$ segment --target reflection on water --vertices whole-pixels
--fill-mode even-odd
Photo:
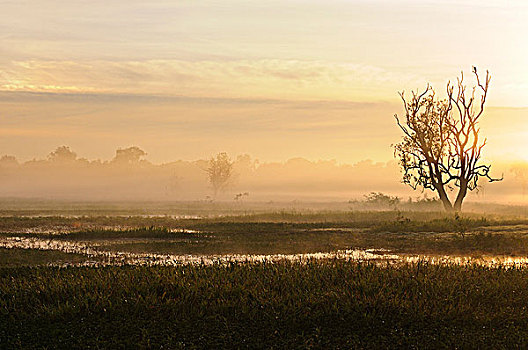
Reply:
[[[367,261],[377,263],[415,263],[421,261],[436,264],[480,265],[494,267],[505,266],[528,267],[528,257],[484,256],[477,258],[465,256],[446,256],[393,254],[389,250],[381,249],[352,249],[327,252],[292,254],[273,254],[269,255],[249,254],[201,255],[181,255],[125,252],[119,251],[108,251],[97,249],[103,245],[101,242],[89,242],[71,241],[30,237],[1,237],[0,242],[0,248],[13,248],[43,250],[54,250],[69,253],[84,254],[88,259],[92,258],[97,260],[74,264],[75,265],[98,266],[131,264],[136,265],[160,265],[171,266],[185,264],[200,264],[209,265],[217,263],[240,262],[275,262],[283,260],[306,262],[313,259],[343,259],[355,261]],[[73,264],[60,264],[64,265],[73,265]]]
[[[78,233],[80,228],[73,226],[64,226],[54,225],[52,226],[43,226],[24,228],[6,228],[2,229],[2,233],[17,234],[34,234],[57,235],[62,235],[72,233]],[[82,225],[86,231],[92,230],[109,231],[124,231],[138,229],[134,226],[118,225]],[[203,231],[179,228],[170,228],[167,232],[174,233],[199,234]]]
[[[89,258],[97,258],[98,262],[89,262],[88,265],[116,265],[125,264],[150,265],[213,264],[213,263],[274,261],[287,260],[304,262],[313,259],[325,259],[332,258],[358,260],[356,261],[395,260],[401,258],[384,250],[342,250],[331,252],[296,254],[274,254],[270,255],[238,254],[214,255],[180,255],[124,252],[118,251],[106,251],[97,249],[101,244],[97,242],[84,242],[37,238],[33,237],[5,237],[0,239],[0,247],[7,248],[35,249],[40,250],[55,250],[67,253],[83,254]]]
[[[426,261],[433,264],[446,264],[469,265],[474,265],[474,264],[493,267],[494,266],[505,266],[528,267],[528,257],[502,256],[487,256],[485,255],[480,257],[460,256],[452,256],[446,255],[442,256],[422,255],[414,255],[410,256],[402,256],[404,262],[415,263],[421,261]]]
[[[220,217],[227,216],[222,214],[214,215],[197,215],[183,214],[179,215],[163,214],[114,214],[112,215],[101,215],[95,216],[101,218],[154,218],[179,219],[198,219]],[[19,218],[35,219],[42,218],[54,218],[77,219],[82,219],[90,217],[94,217],[93,215],[81,214],[83,215],[69,214],[44,214],[41,213],[37,214],[17,214],[16,217]],[[0,214],[0,217],[6,217],[10,218],[14,216],[11,212],[7,214]]]

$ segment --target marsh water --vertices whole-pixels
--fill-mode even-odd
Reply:
[[[153,265],[172,266],[184,264],[200,264],[204,265],[223,264],[234,262],[275,262],[283,260],[302,262],[307,262],[314,259],[342,259],[360,262],[387,264],[426,262],[434,264],[456,264],[460,265],[475,264],[493,267],[505,266],[528,267],[528,257],[516,256],[500,256],[484,255],[477,257],[453,255],[398,254],[386,249],[375,248],[369,249],[347,249],[324,252],[289,254],[211,254],[207,255],[193,254],[163,254],[147,252],[136,252],[113,250],[106,247],[118,244],[143,243],[147,244],[157,241],[152,239],[147,240],[130,238],[115,240],[101,240],[89,241],[17,236],[0,237],[0,248],[11,249],[23,249],[45,251],[59,251],[65,253],[80,254],[86,257],[86,261],[73,263],[65,262],[51,263],[47,265],[67,266],[71,265],[80,266],[135,265]],[[200,233],[196,231],[181,229],[173,229],[172,232],[192,233]],[[179,240],[158,240],[167,243],[176,242]],[[186,240],[187,244],[193,240]]]

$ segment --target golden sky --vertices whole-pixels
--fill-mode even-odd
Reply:
[[[398,141],[399,135],[392,116],[401,111],[397,91],[421,88],[428,82],[443,92],[448,79],[454,80],[462,69],[469,74],[472,64],[492,73],[488,114],[483,120],[483,131],[489,139],[486,154],[492,158],[528,158],[525,154],[528,125],[525,121],[528,108],[528,4],[523,1],[348,1],[341,0],[265,1],[78,0],[0,0],[0,153],[14,155],[22,159],[44,156],[60,144],[67,144],[83,157],[110,159],[116,148],[137,145],[149,152],[148,159],[156,162],[207,157],[217,152],[247,153],[264,160],[281,160],[298,156],[314,159],[336,159],[340,162],[354,162],[362,159],[389,160],[392,155],[390,144]]]

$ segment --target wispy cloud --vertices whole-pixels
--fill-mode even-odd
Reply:
[[[392,73],[378,67],[356,64],[290,60],[252,60],[206,61],[162,60],[132,61],[54,61],[29,60],[11,62],[0,74],[0,89],[6,91],[110,93],[181,95],[195,97],[235,97],[239,98],[308,99],[366,100],[390,98],[404,81],[412,83],[417,77]]]

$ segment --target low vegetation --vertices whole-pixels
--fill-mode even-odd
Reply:
[[[436,348],[523,348],[527,346],[528,269],[451,264],[368,262],[339,259],[310,260],[306,264],[297,261],[194,264],[162,267],[132,266],[81,267],[74,264],[96,263],[105,257],[50,250],[0,248],[0,344],[6,348],[226,348],[311,348],[416,348],[428,344]],[[528,219],[476,214],[457,216],[436,212],[389,211],[297,211],[251,212],[246,214],[197,218],[131,216],[29,217],[7,217],[0,221],[0,240],[7,242],[15,237],[88,246],[103,252],[114,252],[209,255],[224,254],[290,254],[353,249],[387,249],[394,254],[482,256],[528,255]]]
[[[410,212],[386,211],[382,212],[319,212],[307,213],[285,212],[264,213],[196,219],[182,219],[167,217],[83,217],[77,218],[43,217],[30,218],[18,217],[5,218],[0,225],[0,237],[24,237],[58,241],[81,242],[103,251],[119,251],[133,253],[185,254],[204,255],[229,254],[290,254],[324,252],[347,249],[388,249],[397,254],[434,254],[466,255],[476,257],[483,255],[523,255],[528,253],[528,220],[476,215],[452,216],[436,212]],[[51,254],[42,258],[42,264],[50,263]],[[38,261],[37,252],[31,261]],[[7,252],[2,250],[0,256],[5,256]],[[57,260],[62,263],[67,256]]]
[[[304,348],[308,347],[375,348],[416,348],[428,344],[436,348],[522,348],[528,346],[528,320],[526,309],[528,302],[528,270],[446,265],[411,264],[400,266],[378,266],[339,260],[327,260],[306,263],[246,263],[208,266],[152,267],[60,268],[0,268],[0,342],[6,347],[44,348],[71,347],[96,348],[138,347],[167,348]]]

